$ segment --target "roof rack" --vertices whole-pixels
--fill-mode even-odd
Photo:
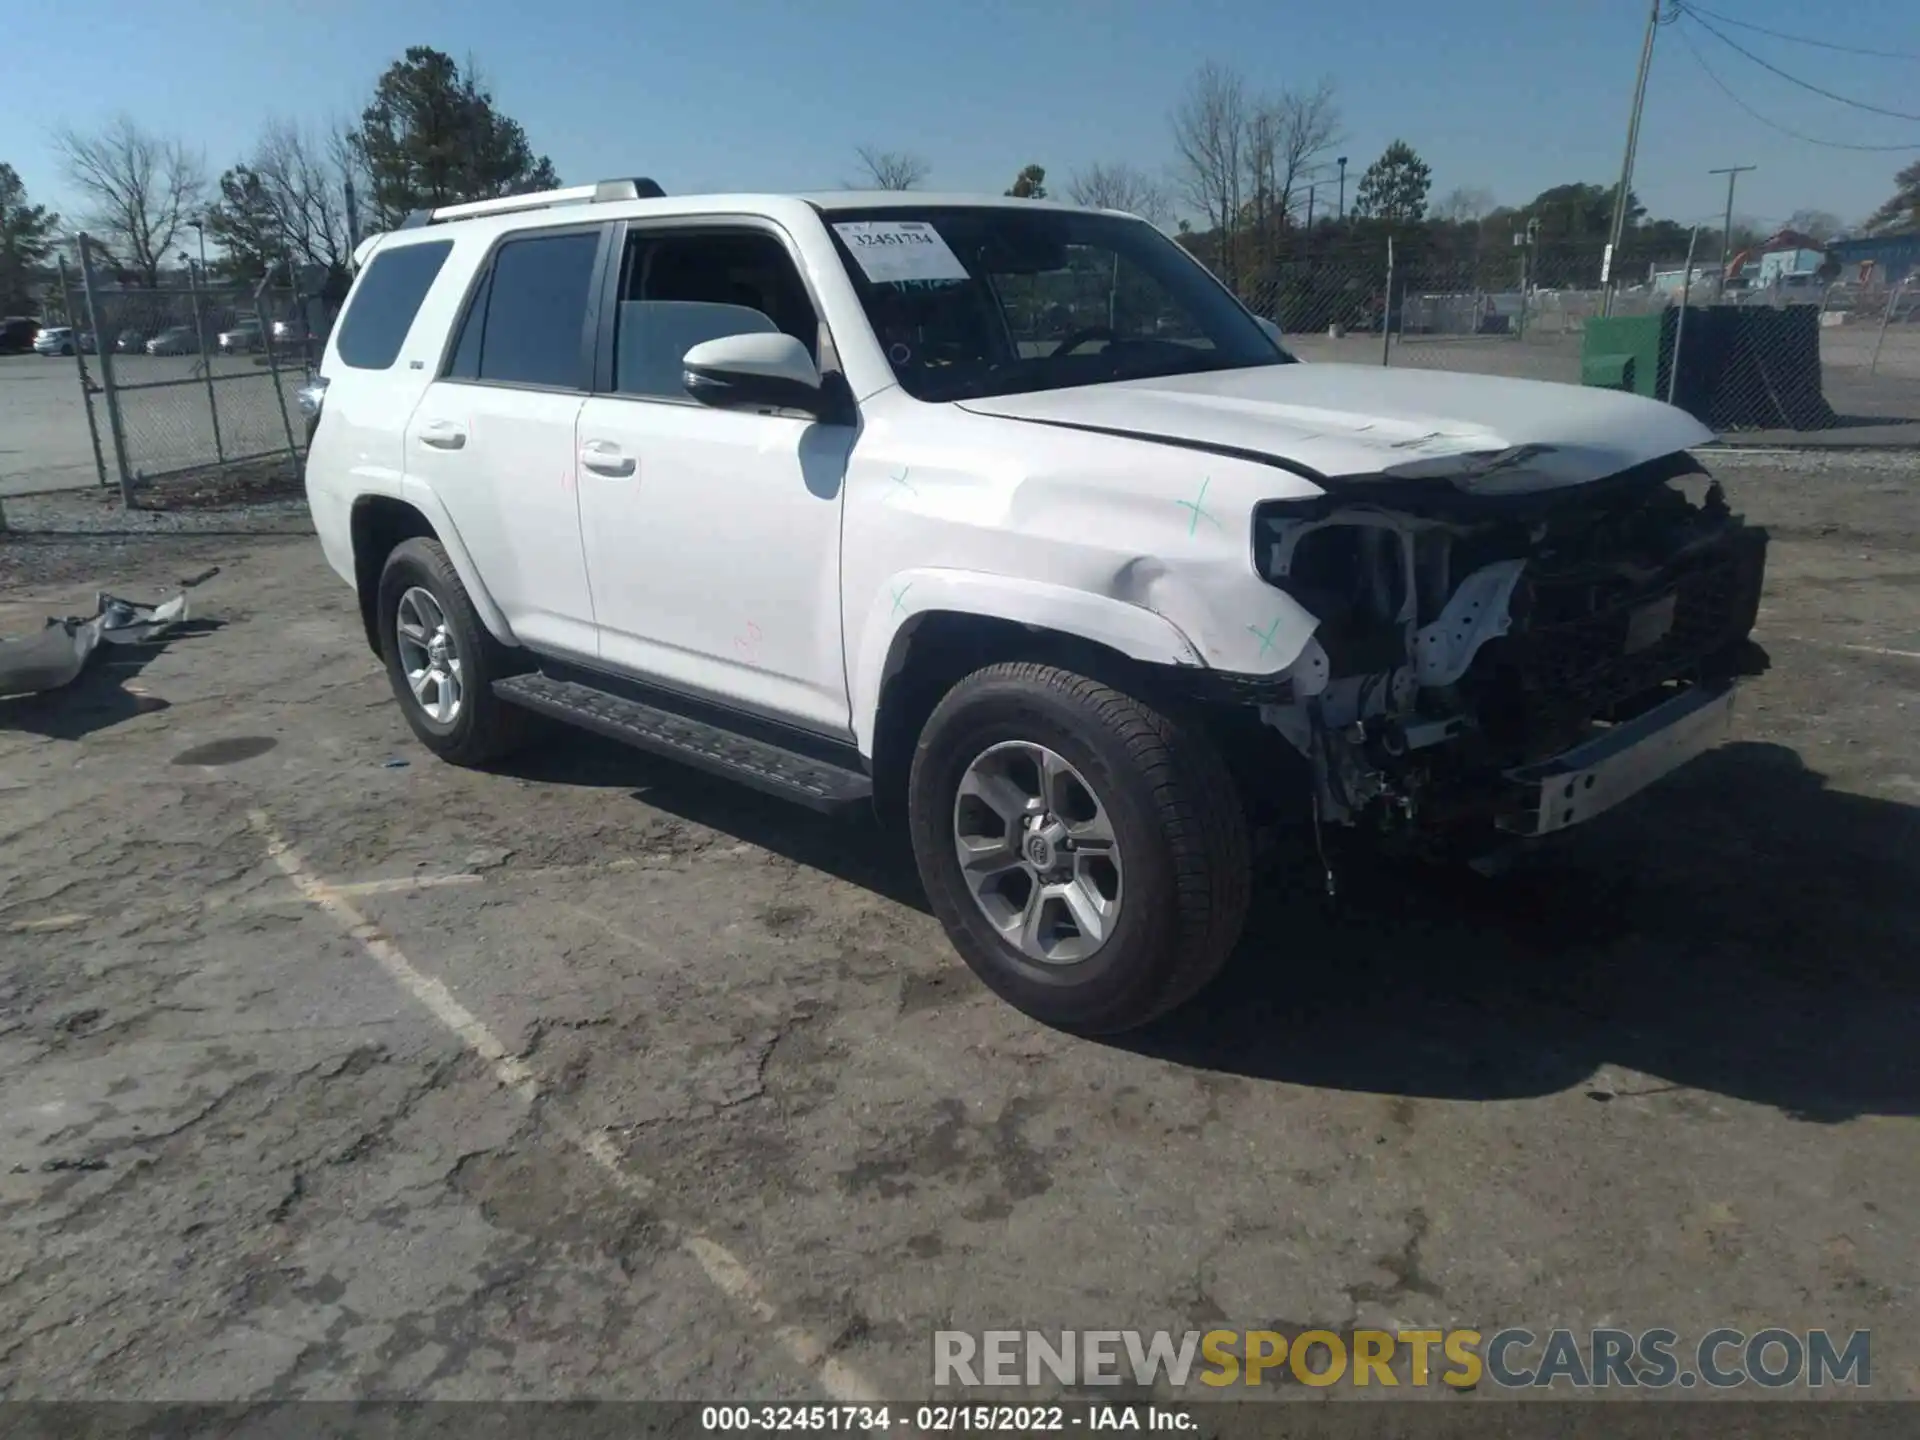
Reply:
[[[406,229],[456,220],[575,204],[590,204],[665,197],[665,191],[653,180],[645,178],[625,178],[495,199],[470,202],[415,211],[408,215],[399,228]]]

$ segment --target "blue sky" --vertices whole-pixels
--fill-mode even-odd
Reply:
[[[119,108],[204,150],[213,173],[239,158],[267,114],[320,123],[356,115],[379,72],[409,44],[426,43],[477,61],[500,102],[570,181],[649,173],[670,191],[831,188],[855,176],[857,144],[915,151],[931,162],[931,188],[1003,190],[1024,163],[1041,162],[1057,180],[1088,161],[1127,160],[1154,170],[1171,160],[1167,115],[1192,69],[1210,58],[1236,66],[1255,89],[1336,81],[1353,178],[1394,137],[1406,137],[1433,166],[1435,197],[1455,186],[1486,186],[1503,202],[1522,201],[1551,183],[1616,177],[1646,0],[1034,0],[932,4],[924,0],[725,0],[640,4],[627,0],[181,0],[158,7],[113,0],[6,0],[7,103],[0,113],[0,159],[15,164],[36,198],[71,206],[48,139],[54,124],[97,125]],[[1883,155],[1813,147],[1760,127],[1711,86],[1676,31],[1661,29],[1634,186],[1655,213],[1687,221],[1719,215],[1725,182],[1704,173],[1716,165],[1757,164],[1740,182],[1737,211],[1765,222],[1810,205],[1854,221],[1890,195],[1893,171],[1920,156],[1920,123],[1873,116],[1798,91],[1694,30],[1695,42],[1742,99],[1783,124],[1827,139],[1917,147]],[[1911,0],[1850,0],[1841,8],[1784,0],[1700,0],[1724,16],[1843,43],[1920,53],[1920,5]],[[1727,28],[1747,47],[1811,82],[1898,110],[1920,113],[1920,65],[1817,50]]]

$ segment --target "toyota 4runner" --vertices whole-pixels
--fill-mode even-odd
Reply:
[[[360,246],[351,295],[307,391],[309,503],[328,562],[357,592],[366,634],[422,744],[458,765],[494,761],[524,737],[530,714],[551,716],[827,811],[871,804],[904,820],[930,904],[961,956],[994,991],[1039,1019],[1089,1033],[1132,1028],[1181,1002],[1213,976],[1238,936],[1249,899],[1252,830],[1289,819],[1463,856],[1586,821],[1718,741],[1739,679],[1766,664],[1751,642],[1767,548],[1688,452],[1712,436],[1682,411],[1622,393],[1431,371],[1305,363],[1177,244],[1138,217],[1030,201],[894,193],[666,198],[650,181],[617,181],[424,213]]]

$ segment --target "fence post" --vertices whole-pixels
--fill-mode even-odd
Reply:
[[[1882,316],[1869,369],[1869,374],[1877,374],[1877,367],[1888,326],[1902,290],[1913,283],[1915,276],[1909,275],[1898,284],[1890,288],[1888,300]]]
[[[211,371],[211,356],[205,354],[203,348],[207,337],[200,300],[199,286],[194,265],[190,260],[187,265],[192,319],[196,349],[200,351],[218,466],[225,466],[224,447],[214,380]]]
[[[270,266],[255,293],[256,314],[261,330],[274,392],[283,423],[290,460],[298,470],[298,453],[281,383],[273,341],[271,320],[267,312],[266,296],[270,288],[272,271]],[[293,274],[291,260],[287,262],[290,283],[297,289],[297,281]]]
[[[1695,252],[1700,226],[1696,223],[1692,230],[1685,265],[1680,310],[1677,320],[1674,346],[1669,365],[1669,378],[1667,403],[1672,406],[1675,398],[1685,324]]]
[[[1395,268],[1395,261],[1393,237],[1390,233],[1387,237],[1386,279],[1382,318],[1383,345],[1381,362],[1384,367],[1390,365],[1391,324],[1393,309],[1393,291]]]
[[[1519,278],[1518,309],[1515,324],[1516,338],[1523,341],[1526,335],[1528,312],[1528,295],[1531,276],[1532,237],[1529,233],[1523,242]],[[1611,313],[1612,291],[1610,285],[1605,292],[1608,313]]]
[[[110,345],[102,343],[93,283],[92,241],[86,233],[77,236],[83,295],[86,303],[88,326],[95,338],[102,375],[103,390],[113,445],[119,486],[124,508],[135,508],[132,477],[129,466],[119,395],[115,384]]]
[[[91,447],[95,462],[98,482],[102,487],[109,483],[106,465],[93,406],[94,389],[85,364],[83,347],[76,342],[75,353]],[[57,258],[57,268],[67,315],[71,318],[77,313],[64,255]],[[94,335],[96,347],[110,348],[111,342],[96,329]]]

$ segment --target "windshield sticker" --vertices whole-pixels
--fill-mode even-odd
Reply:
[[[915,281],[965,281],[971,276],[931,224],[917,221],[841,222],[834,226],[870,282],[879,283]]]

